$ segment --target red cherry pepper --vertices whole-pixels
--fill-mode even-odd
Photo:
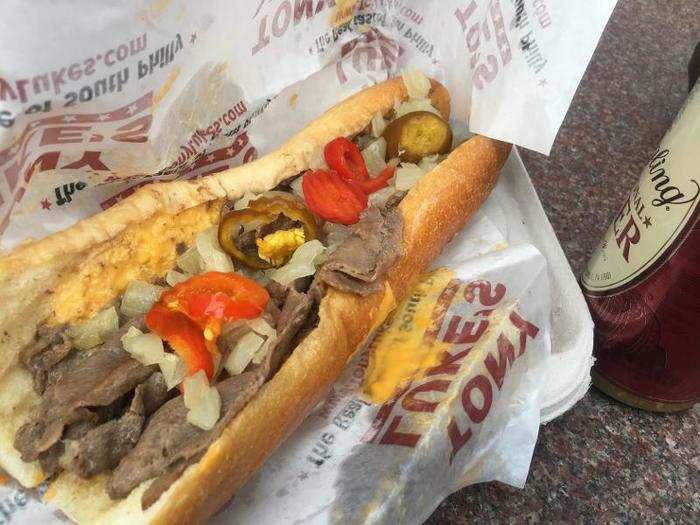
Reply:
[[[164,339],[185,362],[188,368],[188,376],[202,369],[210,380],[214,375],[213,356],[218,353],[216,342],[223,322],[239,319],[250,319],[258,317],[264,310],[269,299],[269,293],[264,288],[254,281],[238,274],[213,271],[194,276],[162,294],[160,301],[153,306],[146,316],[146,323],[149,329]]]
[[[368,195],[387,186],[389,181],[395,174],[395,166],[387,166],[374,178],[370,178],[364,159],[357,145],[343,137],[338,137],[327,144],[324,149],[324,157],[331,171],[321,170],[307,172],[303,177],[302,186],[307,207],[318,216],[328,221],[348,225],[358,222],[360,214],[367,207]]]
[[[207,348],[202,330],[196,323],[181,312],[170,309],[161,304],[157,303],[151,309],[146,316],[145,320],[148,328],[166,341],[175,352],[187,364],[188,375],[192,375],[199,370],[204,370],[209,380],[213,378],[214,370],[212,355]]]
[[[360,214],[367,206],[367,195],[360,189],[346,182],[337,173],[320,170],[310,171],[303,176],[302,187],[307,206],[315,214],[328,221],[347,225],[358,222]]]
[[[327,144],[324,149],[324,155],[326,162],[332,171],[335,171],[343,180],[350,181],[365,181],[370,177],[363,157],[359,149],[356,144],[344,137],[338,137]]]
[[[394,175],[396,170],[395,166],[386,166],[377,176],[377,177],[362,181],[350,181],[348,183],[357,187],[366,194],[371,194],[387,186],[389,181]]]
[[[247,277],[234,273],[212,271],[194,276],[163,293],[160,302],[170,308],[179,310],[195,321],[204,329],[212,319],[224,321],[239,319],[250,319],[258,317],[266,306],[269,299],[269,295],[265,288]]]

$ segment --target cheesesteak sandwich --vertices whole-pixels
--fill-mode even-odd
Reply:
[[[219,509],[299,424],[341,372],[346,363],[488,195],[509,152],[508,145],[478,135],[454,147],[449,119],[449,96],[445,88],[415,70],[364,90],[335,106],[278,149],[257,161],[197,180],[150,184],[106,211],[40,241],[26,243],[0,259],[0,467],[28,488],[49,480],[45,497],[78,523],[119,522],[189,523],[204,520]]]

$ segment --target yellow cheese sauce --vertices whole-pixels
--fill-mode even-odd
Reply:
[[[408,296],[399,306],[393,317],[377,336],[373,342],[370,351],[370,359],[363,388],[365,394],[375,403],[382,403],[390,400],[400,388],[413,378],[438,365],[440,357],[451,344],[437,341],[428,335],[433,327],[436,313],[445,306],[438,303],[445,289],[454,276],[453,272],[446,268],[440,268],[421,277]]]
[[[130,282],[136,280],[150,281],[164,274],[176,264],[178,243],[192,244],[196,234],[214,224],[218,219],[221,202],[215,201],[197,206],[174,215],[161,213],[142,223],[128,228],[117,237],[89,251],[79,266],[63,276],[52,297],[53,322],[58,323],[74,322],[91,316],[123,292]]]

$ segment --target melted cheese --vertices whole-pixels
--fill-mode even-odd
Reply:
[[[370,360],[363,388],[364,392],[374,403],[383,403],[392,398],[407,382],[440,363],[440,357],[451,344],[436,341],[434,337],[425,336],[433,326],[434,316],[440,295],[453,277],[453,272],[443,267],[421,277],[409,295],[400,305],[393,317],[377,336],[373,342],[370,352]]]
[[[73,322],[89,317],[122,293],[130,282],[137,279],[148,281],[162,276],[175,265],[178,243],[192,244],[196,234],[208,228],[218,220],[221,202],[215,201],[189,209],[175,215],[159,214],[140,224],[128,228],[114,239],[95,247],[87,253],[79,266],[63,276],[52,297],[53,319],[55,323]]]

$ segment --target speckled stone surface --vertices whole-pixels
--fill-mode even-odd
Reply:
[[[577,275],[682,104],[687,94],[686,64],[700,35],[700,0],[620,0],[571,107],[549,158],[526,151],[520,151],[547,213]],[[593,390],[566,414],[541,429],[527,484],[522,491],[493,482],[463,489],[445,500],[426,523],[430,524],[555,522],[614,523],[700,523],[700,407],[680,415],[661,416],[626,407]]]

